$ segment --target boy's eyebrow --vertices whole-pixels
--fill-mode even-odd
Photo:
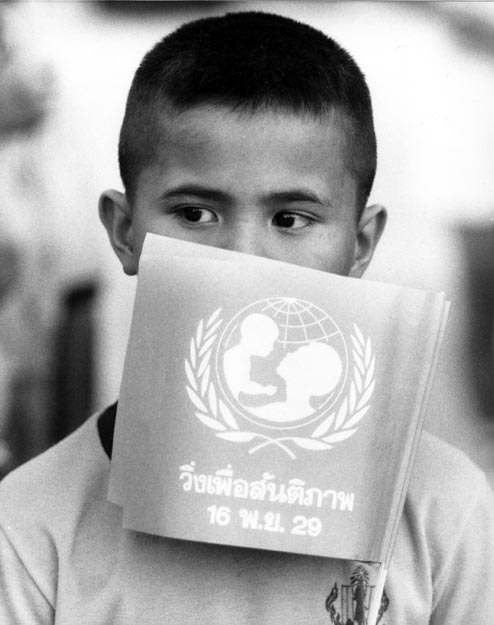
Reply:
[[[189,184],[184,184],[167,190],[162,194],[160,196],[160,200],[172,198],[175,196],[184,195],[191,195],[214,201],[226,201],[229,199],[229,195],[222,191],[199,185]]]
[[[181,195],[191,195],[214,201],[225,202],[231,199],[228,193],[200,185],[190,184],[184,184],[167,190],[160,196],[160,200],[169,199]],[[327,199],[322,199],[314,192],[306,188],[295,188],[282,191],[275,191],[267,194],[263,199],[269,202],[278,202],[285,203],[301,201],[308,201],[324,205],[332,206],[332,203]]]
[[[320,204],[325,204],[332,205],[328,200],[323,201],[317,194],[310,190],[303,188],[299,189],[290,189],[285,191],[275,192],[269,195],[269,199],[275,200],[284,203],[303,201],[308,201]]]

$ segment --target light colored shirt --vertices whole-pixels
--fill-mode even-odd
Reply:
[[[357,565],[329,559],[225,547],[168,539],[122,529],[122,509],[106,500],[111,461],[100,443],[96,414],[72,435],[47,452],[10,474],[0,485],[0,624],[5,625],[150,625],[158,624],[185,625],[324,625],[341,622],[361,625],[372,589],[351,582]],[[380,625],[491,625],[494,613],[494,497],[482,473],[463,454],[425,433],[420,443],[386,585]]]

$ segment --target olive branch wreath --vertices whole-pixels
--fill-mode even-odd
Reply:
[[[323,420],[316,428],[309,437],[287,436],[276,438],[255,432],[242,430],[229,407],[219,398],[214,384],[211,378],[211,358],[216,340],[223,321],[220,316],[222,308],[218,308],[206,321],[200,320],[190,343],[189,357],[185,359],[185,371],[187,379],[186,390],[189,398],[196,410],[195,415],[204,425],[216,431],[216,436],[232,442],[247,443],[257,438],[263,441],[248,450],[251,454],[269,445],[274,444],[286,452],[293,459],[297,458],[287,444],[291,442],[298,447],[309,450],[329,450],[336,444],[351,437],[357,430],[357,425],[368,411],[375,386],[375,357],[372,352],[370,337],[365,338],[358,326],[354,323],[351,337],[353,366],[353,374],[348,393],[338,408]]]

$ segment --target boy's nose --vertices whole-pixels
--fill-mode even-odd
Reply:
[[[269,257],[266,238],[267,233],[256,227],[249,224],[241,224],[234,227],[230,228],[228,232],[224,233],[220,245],[224,249],[260,256]]]

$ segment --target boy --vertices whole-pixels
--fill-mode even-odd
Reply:
[[[107,191],[101,196],[100,215],[126,274],[136,274],[146,231],[268,257],[355,277],[363,275],[385,225],[385,210],[379,205],[366,206],[375,171],[376,149],[369,92],[362,74],[349,55],[320,32],[286,18],[261,13],[240,13],[188,23],[158,44],[142,61],[131,88],[120,138],[119,157],[125,192]],[[122,529],[121,509],[106,500],[116,406],[90,420],[67,440],[7,477],[0,487],[0,620],[1,624],[90,623],[266,624],[365,623],[365,564],[357,568],[353,580],[338,578],[332,560],[171,540]],[[380,610],[380,623],[390,625],[490,623],[494,612],[494,504],[484,476],[458,452],[425,434],[420,446]],[[346,617],[337,597],[344,584],[352,586],[352,608]]]

